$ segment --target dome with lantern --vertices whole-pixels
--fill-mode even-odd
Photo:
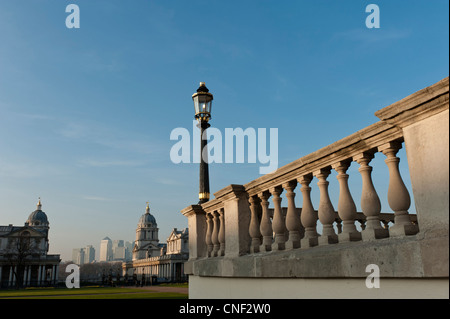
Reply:
[[[155,217],[151,214],[150,213],[149,203],[147,201],[146,213],[141,216],[138,223],[138,227],[142,228],[151,227],[157,227],[157,225]]]
[[[48,219],[46,213],[42,211],[42,206],[40,198],[37,204],[37,209],[30,214],[26,222],[29,226],[36,227],[48,227],[49,225]]]

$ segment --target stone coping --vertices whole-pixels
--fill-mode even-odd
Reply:
[[[448,234],[440,237],[425,237],[418,234],[413,236],[343,243],[332,245],[317,246],[312,248],[251,254],[233,258],[219,257],[190,260],[185,264],[185,273],[198,276],[217,277],[280,278],[362,278],[367,277],[366,267],[370,264],[375,264],[380,268],[380,277],[401,278],[448,278],[449,269],[448,260],[449,249]]]

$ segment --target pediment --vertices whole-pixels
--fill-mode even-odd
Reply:
[[[159,246],[152,243],[149,243],[145,245],[140,247],[140,250],[152,250],[156,249],[159,250],[160,248]]]
[[[167,241],[171,241],[186,238],[188,238],[189,235],[187,231],[179,231],[175,229],[174,228],[169,236]]]

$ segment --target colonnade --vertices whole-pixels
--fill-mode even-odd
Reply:
[[[53,264],[47,265],[43,265],[25,265],[19,270],[17,265],[0,265],[0,275],[2,287],[15,287],[17,283],[19,276],[23,287],[38,286],[52,286],[57,284],[58,280],[58,276],[59,264]]]

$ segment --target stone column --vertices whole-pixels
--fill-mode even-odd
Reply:
[[[31,277],[32,269],[32,265],[30,265],[29,268],[27,281],[27,285],[28,287],[31,283]],[[1,274],[0,277],[1,279]]]
[[[210,213],[206,213],[205,218],[207,227],[206,230],[205,241],[207,248],[207,257],[212,257],[213,248],[212,237],[212,233],[214,225],[213,224],[213,218]]]
[[[301,248],[309,248],[318,245],[318,238],[319,236],[317,232],[317,221],[318,217],[317,213],[314,209],[310,198],[311,188],[309,185],[313,177],[309,174],[301,177],[296,180],[302,185],[301,190],[303,197],[303,205],[300,218],[301,219],[301,223],[305,228],[305,232],[304,237],[301,241]]]
[[[206,235],[206,230],[205,213],[200,205],[191,205],[181,211],[184,216],[188,218],[189,236],[189,260],[194,260],[206,256],[207,254],[205,239]],[[185,268],[188,274],[190,274],[191,269],[188,265]]]
[[[272,222],[272,227],[275,234],[274,242],[272,245],[272,250],[276,251],[285,249],[285,244],[286,240],[285,236],[286,232],[285,219],[282,212],[281,203],[282,200],[280,196],[283,190],[281,187],[275,187],[270,189],[270,193],[273,195],[272,200],[274,204],[274,212]]]
[[[361,234],[357,230],[355,224],[355,220],[357,213],[356,206],[351,195],[348,184],[349,175],[345,173],[348,169],[351,163],[350,161],[342,161],[333,165],[333,169],[334,169],[338,172],[337,178],[339,182],[340,188],[338,207],[338,212],[339,216],[343,223],[342,231],[338,235],[339,242],[356,241],[361,240]]]
[[[300,231],[301,225],[300,216],[297,212],[295,204],[295,195],[294,190],[297,184],[297,181],[292,181],[281,186],[287,191],[286,195],[288,202],[286,217],[286,228],[289,232],[289,237],[285,245],[285,249],[289,250],[301,247],[300,246]]]
[[[402,146],[400,142],[391,142],[379,147],[378,150],[382,152],[387,157],[385,161],[388,167],[389,171],[388,204],[395,213],[394,227],[393,225],[389,231],[391,236],[398,236],[413,235],[417,233],[418,229],[417,225],[412,224],[408,211],[411,202],[409,193],[400,175],[399,166],[400,159],[396,155]]]
[[[219,245],[219,256],[224,256],[225,254],[225,225],[224,212],[224,208],[220,208],[219,210],[219,214],[220,230],[218,235]],[[181,246],[180,249],[181,251]]]
[[[269,205],[268,199],[271,195],[267,192],[262,192],[264,193],[257,194],[261,201],[262,210],[262,214],[260,226],[260,231],[263,237],[262,243],[260,247],[260,251],[264,252],[271,251],[272,247],[272,233],[273,235],[272,225],[270,220],[268,207]]]
[[[38,275],[37,282],[37,286],[40,286],[41,284],[41,271],[42,273],[41,267],[43,266],[39,265],[38,268]]]
[[[16,281],[19,274],[18,273],[18,267],[16,266],[14,266],[13,270],[12,285],[13,287],[16,283]]]
[[[8,287],[11,287],[13,284],[12,279],[13,281],[13,266],[10,266],[9,274],[8,283]]]
[[[249,230],[250,237],[252,238],[250,249],[251,254],[252,253],[258,253],[260,248],[261,242],[261,238],[260,223],[258,215],[258,211],[260,206],[260,200],[257,196],[253,196],[249,198],[249,199],[251,214],[251,218]]]
[[[380,200],[373,184],[371,175],[372,167],[368,165],[374,157],[373,153],[365,152],[353,157],[353,160],[357,162],[360,166],[359,171],[361,175],[362,179],[361,210],[366,217],[366,222],[362,224],[362,240],[368,240],[384,238],[389,237],[389,232],[381,226],[380,220],[381,204]]]
[[[24,266],[24,270],[23,275],[22,285],[25,286],[27,285],[27,276],[28,266]]]
[[[51,284],[54,285],[56,280],[56,265],[52,265],[52,271]]]
[[[215,198],[223,203],[224,213],[225,237],[226,244],[225,247],[225,256],[236,257],[250,253],[249,252],[251,239],[249,234],[250,214],[250,210],[248,200],[248,195],[243,185],[230,185],[218,192],[214,193]]]
[[[320,191],[320,200],[318,213],[319,219],[323,226],[323,230],[322,234],[319,238],[319,245],[333,244],[338,242],[338,238],[334,230],[333,225],[335,218],[335,211],[328,194],[328,187],[329,183],[326,179],[332,171],[328,168],[324,168],[314,172],[314,176],[316,176],[319,180],[318,184]]]
[[[213,229],[211,239],[213,245],[213,249],[212,256],[217,257],[215,256],[219,256],[220,245],[219,240],[219,231],[221,226],[219,219],[219,212],[215,211],[211,213],[213,220]]]

